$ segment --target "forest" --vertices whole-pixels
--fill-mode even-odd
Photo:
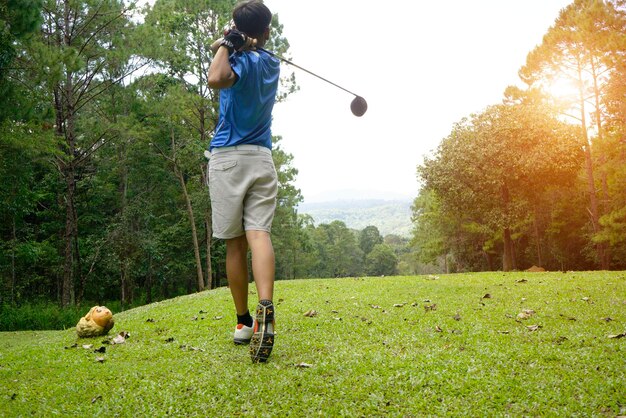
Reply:
[[[207,72],[212,56],[208,48],[227,26],[235,0],[157,0],[150,7],[117,0],[21,0],[0,3],[0,245],[0,307],[34,303],[53,303],[63,307],[117,301],[121,309],[225,285],[225,243],[211,237],[211,212],[206,183],[206,151],[217,119],[218,95],[207,86]],[[277,279],[496,270],[522,270],[534,265],[550,270],[626,269],[626,5],[622,0],[576,0],[560,14],[518,73],[525,87],[507,87],[502,101],[459,121],[431,156],[415,156],[417,167],[412,239],[382,234],[373,225],[354,231],[338,220],[318,225],[297,210],[303,196],[294,184],[298,171],[292,156],[281,149],[281,137],[275,136],[273,155],[279,178],[278,203],[272,231]],[[290,48],[275,15],[268,48],[284,55]],[[282,78],[278,100],[285,100],[298,89],[292,74]]]

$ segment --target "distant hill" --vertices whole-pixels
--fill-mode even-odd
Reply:
[[[375,199],[361,199],[355,200],[345,199],[322,202],[304,203],[299,206],[299,213],[310,215],[314,220],[315,224],[329,223],[336,220],[342,221],[350,228],[361,230],[370,225],[376,226],[382,235],[394,234],[406,237],[410,237],[412,227],[411,218],[411,207],[412,201],[408,199],[391,200]]]

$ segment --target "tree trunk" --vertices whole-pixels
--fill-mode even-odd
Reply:
[[[512,270],[513,266],[512,242],[510,228],[505,227],[503,233],[503,244],[504,249],[503,262],[503,271],[507,272]]]
[[[191,228],[193,245],[196,264],[198,292],[204,290],[204,284],[203,273],[198,241],[194,215],[190,197],[189,197],[184,177],[177,165],[174,165],[174,171],[181,185],[186,205]]]
[[[538,224],[538,212],[535,204],[533,220],[533,225],[535,237],[536,245],[537,260],[537,264],[536,265],[543,268],[543,264],[541,250],[541,241]]]
[[[209,211],[205,215],[205,220],[206,242],[206,280],[205,282],[209,289],[214,289],[212,266],[211,265],[211,248],[212,226],[212,221],[210,217],[211,215]]]
[[[152,291],[153,277],[152,262],[152,258],[151,253],[148,253],[148,269],[146,283],[146,303],[148,304],[152,303]]]
[[[12,218],[12,232],[11,255],[11,272],[10,295],[10,302],[11,306],[15,306],[15,297],[16,275],[16,253],[15,249],[17,241],[16,234],[16,226],[15,215]]]
[[[591,145],[587,130],[585,99],[583,84],[582,69],[580,65],[578,67],[578,84],[579,102],[581,114],[581,127],[585,159],[588,189],[590,201],[590,212],[592,225],[594,234],[597,234],[600,230],[598,204],[595,184],[593,164],[591,150]],[[598,260],[602,269],[605,269],[604,263],[605,259],[605,245],[602,243],[596,243],[596,252]]]

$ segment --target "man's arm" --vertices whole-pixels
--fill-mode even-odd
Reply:
[[[236,75],[231,68],[229,60],[229,49],[225,46],[219,46],[208,72],[208,84],[210,88],[220,89],[232,87],[236,80]]]

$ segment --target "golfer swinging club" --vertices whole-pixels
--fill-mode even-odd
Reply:
[[[233,10],[234,28],[212,46],[215,55],[208,72],[208,85],[220,91],[219,120],[210,146],[209,182],[214,237],[226,240],[226,272],[237,315],[237,324],[234,334],[234,343],[239,344],[249,343],[252,362],[266,362],[274,345],[274,320],[273,291],[275,275],[275,259],[270,233],[276,204],[277,176],[271,153],[271,117],[279,80],[279,60],[267,53],[250,49],[256,46],[262,47],[269,38],[269,27],[272,17],[270,10],[259,0],[239,2]],[[259,299],[254,320],[248,310],[248,279],[247,256],[248,247],[252,254],[252,269]]]

